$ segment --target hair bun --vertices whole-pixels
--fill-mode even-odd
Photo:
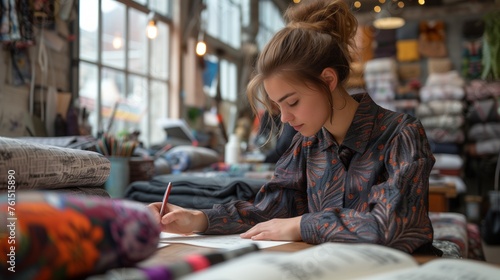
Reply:
[[[307,1],[303,0],[301,3],[291,7],[285,12],[284,17],[287,22],[288,22],[287,27],[292,28],[301,28],[318,31],[317,32],[329,34],[339,41],[349,45],[353,45],[353,39],[356,33],[357,21],[345,2],[341,0],[311,0]]]

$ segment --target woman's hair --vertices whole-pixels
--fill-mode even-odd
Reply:
[[[284,15],[287,25],[275,34],[263,49],[258,58],[252,79],[247,86],[247,95],[251,108],[256,114],[258,103],[262,103],[271,115],[277,115],[276,111],[268,97],[263,85],[263,81],[273,75],[278,75],[292,81],[301,81],[308,86],[312,86],[325,91],[333,107],[329,86],[320,77],[323,70],[329,66],[337,72],[339,84],[343,84],[346,80],[350,71],[351,56],[349,50],[354,47],[354,37],[357,26],[357,21],[343,0],[314,0],[312,1],[303,1],[288,9]]]

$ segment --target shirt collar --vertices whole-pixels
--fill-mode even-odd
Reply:
[[[367,93],[353,94],[352,96],[359,104],[352,122],[347,132],[342,144],[350,149],[359,153],[363,153],[370,138],[379,107],[371,98]],[[333,136],[329,133],[327,129],[323,128],[317,135],[320,145],[322,150],[329,148],[333,145],[337,145]]]

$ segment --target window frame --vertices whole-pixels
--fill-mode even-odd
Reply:
[[[78,100],[80,95],[80,63],[88,64],[97,67],[97,91],[95,103],[97,117],[93,124],[93,136],[100,136],[100,133],[107,131],[108,124],[104,122],[102,111],[102,78],[103,72],[108,70],[120,72],[125,76],[124,80],[122,94],[127,97],[132,94],[129,88],[129,80],[139,77],[146,79],[147,87],[145,90],[146,100],[146,108],[142,120],[135,125],[141,128],[141,135],[140,139],[145,146],[151,146],[160,140],[151,140],[153,128],[156,124],[150,113],[152,93],[152,88],[154,84],[160,83],[165,85],[165,95],[162,102],[165,101],[162,107],[165,118],[172,114],[170,109],[172,108],[170,93],[171,85],[171,62],[167,63],[167,72],[166,77],[159,77],[151,72],[151,61],[154,39],[146,39],[147,48],[146,73],[136,72],[129,68],[129,39],[130,29],[128,24],[129,20],[130,9],[134,9],[134,12],[142,12],[148,17],[153,10],[148,6],[154,1],[150,0],[146,0],[146,6],[132,0],[111,0],[124,5],[125,9],[124,18],[124,25],[123,48],[125,53],[124,60],[124,68],[116,67],[104,64],[102,54],[103,27],[102,10],[102,4],[103,0],[97,0],[99,12],[97,14],[97,60],[95,61],[80,57],[80,10],[78,4],[76,24],[72,28],[77,39],[73,45],[72,50],[73,63],[71,71],[72,91],[75,95],[73,99]],[[165,1],[167,14],[159,14],[157,10],[155,14],[155,19],[166,26],[169,34],[167,38],[167,48],[170,53],[165,56],[168,61],[171,56],[173,40],[170,34],[173,27],[173,22],[172,18],[173,10],[173,0]]]

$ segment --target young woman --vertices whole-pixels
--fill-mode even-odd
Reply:
[[[191,210],[168,204],[168,214],[162,217],[158,214],[161,202],[148,205],[161,223],[164,231],[178,233],[232,234],[241,232],[241,237],[259,240],[275,240],[302,241],[314,244],[325,242],[362,242],[382,244],[410,253],[433,241],[433,230],[428,215],[428,178],[435,160],[432,154],[423,128],[419,121],[411,116],[386,110],[374,103],[368,94],[349,95],[343,85],[350,71],[350,54],[357,25],[356,20],[342,0],[320,0],[296,5],[285,13],[288,24],[271,39],[258,58],[255,75],[248,86],[248,96],[253,109],[260,101],[271,113],[273,105],[279,107],[281,123],[287,123],[297,131],[289,148],[277,162],[274,178],[263,186],[253,202],[237,201],[204,210]]]

